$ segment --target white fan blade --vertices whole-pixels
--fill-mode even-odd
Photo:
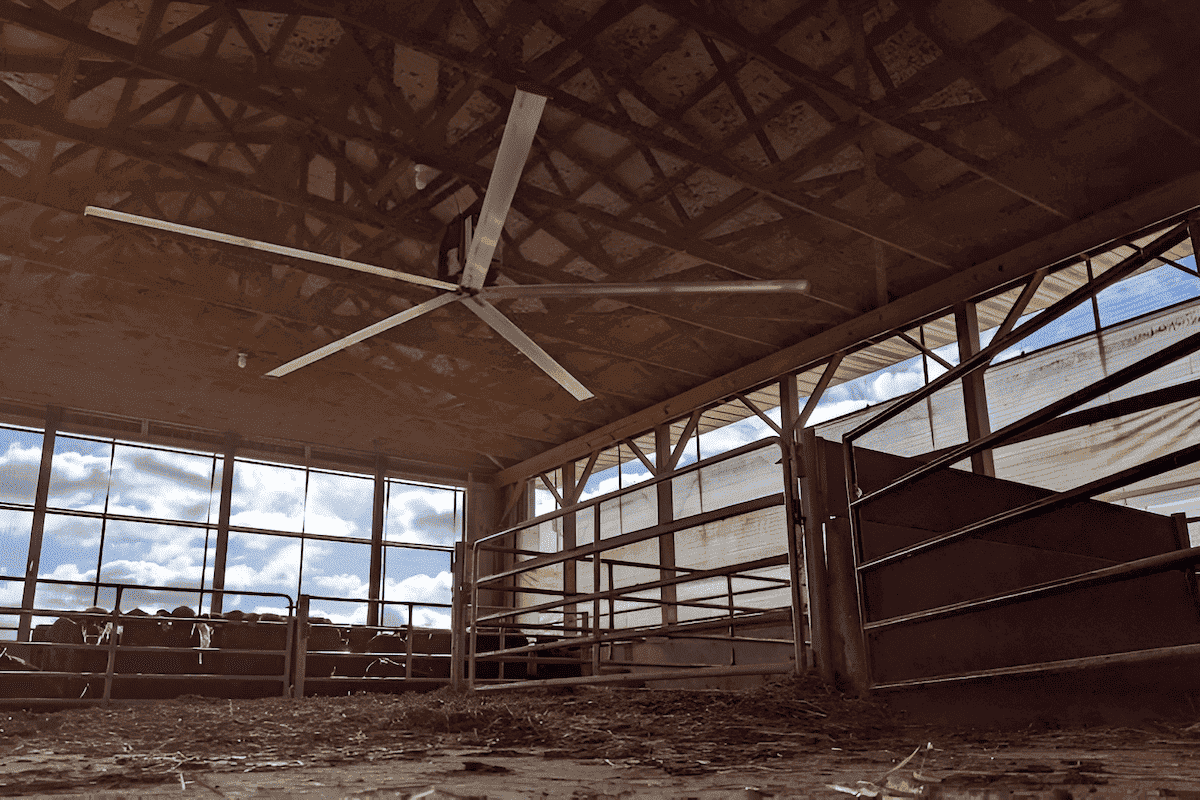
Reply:
[[[93,206],[86,206],[84,216],[93,216],[157,229],[240,246],[285,256],[337,266],[449,291],[457,291],[458,285],[435,279],[350,260],[246,238]]]
[[[265,377],[281,377],[327,356],[347,348],[357,343],[417,317],[423,314],[460,299],[459,295],[452,293],[446,293],[383,320],[293,360],[265,374]]]
[[[762,293],[783,292],[806,293],[809,289],[809,282],[803,279],[793,280],[731,281],[721,282],[655,283],[538,284],[485,287],[479,291],[478,296],[490,300],[529,297],[567,296],[601,296]]]
[[[470,296],[463,299],[464,305],[502,336],[577,399],[581,401],[595,397],[592,393],[543,350],[529,337],[495,308],[485,301]]]
[[[545,97],[517,89],[481,209],[478,227],[471,242],[462,279],[462,286],[473,289],[482,288],[509,209],[526,162],[546,101]]]

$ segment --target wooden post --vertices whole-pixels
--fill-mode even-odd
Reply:
[[[818,451],[816,432],[810,428],[801,430],[800,442],[801,474],[801,501],[804,543],[804,561],[808,579],[809,615],[814,666],[824,682],[831,685],[834,681],[834,671],[830,648],[829,586],[827,577],[824,526],[829,517],[825,499],[827,485]]]
[[[20,617],[18,627],[18,641],[30,642],[32,619],[31,610],[34,606],[39,571],[52,462],[55,446],[57,430],[62,419],[62,409],[55,406],[47,406],[38,481],[36,490],[31,532],[28,546],[27,561],[22,601],[23,612]]]
[[[383,533],[385,512],[386,469],[387,459],[382,453],[377,453],[375,461],[374,487],[370,552],[367,626],[376,626],[380,624],[380,602],[382,597]]]
[[[797,497],[797,470],[795,440],[795,429],[801,413],[795,376],[789,374],[780,380],[781,422],[781,458],[785,521],[787,533],[788,572],[792,615],[795,665],[798,673],[808,668],[808,655],[804,646],[805,634],[809,626],[806,621],[802,589],[804,585],[805,573],[802,564],[807,554],[802,551],[797,535],[800,519]]]
[[[216,614],[222,613],[226,563],[227,559],[235,456],[239,439],[238,434],[229,431],[225,436],[225,444],[223,456],[223,468],[217,534],[216,552],[214,556],[214,569],[212,601],[210,605],[211,613]]]
[[[991,432],[984,377],[985,370],[979,369],[962,379],[962,387],[968,439],[973,441]],[[978,319],[975,303],[963,302],[955,305],[954,311],[959,351],[959,362],[964,361],[980,351],[980,341]],[[995,469],[992,451],[988,449],[971,456],[972,472],[995,477]]]
[[[675,577],[675,538],[673,532],[658,537],[660,579],[669,579]],[[658,474],[666,473],[671,458],[670,425],[665,423],[655,427],[655,444],[656,450],[655,467]],[[674,521],[673,505],[672,482],[665,479],[656,485],[657,498],[657,516],[658,524],[663,525]],[[675,584],[661,587],[661,620],[664,625],[678,623],[677,588]]]

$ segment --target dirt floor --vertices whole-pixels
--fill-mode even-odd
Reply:
[[[871,796],[953,798],[1200,797],[1200,724],[1157,722],[1133,728],[1028,728],[1013,730],[948,729],[904,723],[877,703],[844,697],[805,676],[742,691],[707,691],[587,688],[462,695],[449,691],[304,699],[221,700],[193,697],[173,701],[43,713],[0,711],[0,796],[116,797],[384,798],[727,798]]]

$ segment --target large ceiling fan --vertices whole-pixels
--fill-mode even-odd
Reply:
[[[594,396],[587,388],[488,301],[505,299],[564,296],[614,296],[715,293],[807,292],[807,280],[763,280],[691,283],[573,284],[548,284],[485,286],[488,271],[547,99],[543,96],[517,88],[490,180],[480,208],[478,224],[472,235],[468,217],[466,239],[470,242],[458,284],[369,264],[93,206],[86,207],[85,215],[94,216],[361,271],[441,290],[442,294],[286,363],[265,374],[270,377],[281,377],[298,369],[440,307],[459,301],[580,401]]]

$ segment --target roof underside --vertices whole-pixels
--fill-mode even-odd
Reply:
[[[1200,83],[1191,34],[1200,28],[1200,4],[1107,0],[1028,3],[1018,0],[824,0],[779,2],[631,0],[411,0],[400,15],[384,0],[206,3],[0,0],[0,334],[1,396],[244,433],[391,452],[453,471],[494,472],[737,369],[1200,168]],[[434,296],[424,287],[81,217],[93,204],[433,276],[445,224],[484,192],[517,81],[550,97],[493,266],[499,283],[686,281],[807,278],[812,295],[501,300],[500,309],[598,396],[580,404],[458,303],[444,307],[274,382],[259,379],[268,369]],[[428,184],[418,191],[414,165],[428,165]]]

